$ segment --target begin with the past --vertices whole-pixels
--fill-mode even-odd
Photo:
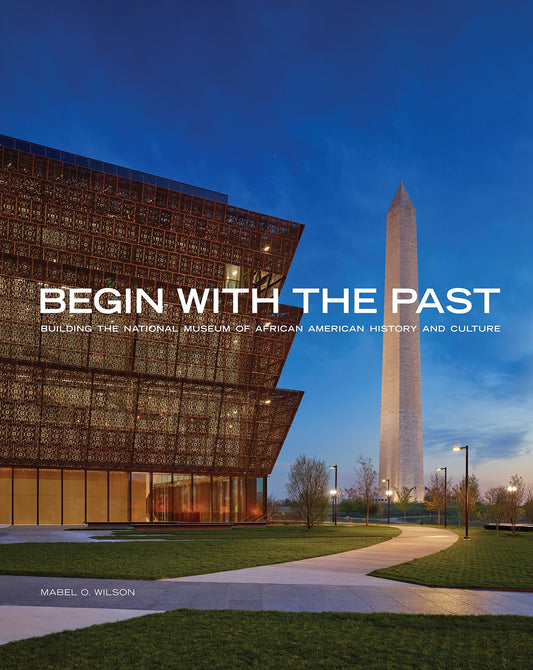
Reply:
[[[125,289],[123,295],[115,288],[103,288],[95,291],[89,288],[40,288],[40,313],[91,313],[95,311],[105,314],[126,313],[142,313],[145,306],[161,314],[164,308],[165,297],[163,288],[157,288],[155,298],[142,289]],[[428,310],[435,310],[439,313],[466,314],[475,306],[486,314],[491,313],[491,295],[500,293],[500,288],[468,288],[456,287],[446,291],[445,297],[439,298],[434,288],[427,288],[421,296],[413,288],[393,288],[391,296],[391,312],[397,314],[401,306],[416,305],[416,314]],[[273,289],[271,297],[260,297],[258,289],[230,288],[216,289],[206,288],[201,293],[196,289],[190,289],[186,296],[183,288],[177,288],[177,297],[183,312],[187,314],[193,310],[200,314],[207,310],[219,312],[221,295],[231,295],[232,313],[238,313],[242,304],[256,314],[260,305],[269,305],[274,313],[279,313],[279,289]],[[375,300],[376,288],[343,288],[341,296],[331,295],[328,288],[292,288],[293,295],[301,297],[301,306],[304,313],[310,313],[312,304],[314,310],[327,314],[331,306],[340,306],[344,314],[376,314]]]

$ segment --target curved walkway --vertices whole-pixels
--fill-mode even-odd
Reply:
[[[401,536],[373,546],[338,554],[288,563],[159,581],[0,576],[0,643],[157,612],[182,608],[302,611],[387,612],[422,614],[517,614],[533,616],[533,593],[482,591],[425,587],[371,577],[366,574],[370,571],[434,553],[451,545],[457,538],[456,534],[436,528],[401,526]],[[59,589],[64,589],[63,595],[57,595]]]
[[[355,550],[314,558],[285,563],[173,579],[165,581],[186,582],[253,583],[272,584],[352,586],[364,585],[389,587],[393,584],[405,584],[368,576],[369,572],[435,553],[451,546],[458,538],[457,534],[444,529],[419,526],[398,526],[402,531],[400,535],[381,543]]]

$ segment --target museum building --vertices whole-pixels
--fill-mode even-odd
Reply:
[[[281,305],[276,313],[271,301],[276,289],[282,288],[304,227],[300,224],[229,206],[226,195],[0,135],[0,524],[81,524],[87,522],[249,522],[265,519],[267,482],[304,393],[276,387],[302,314],[299,308]],[[134,310],[41,313],[41,289],[60,289],[67,293],[70,288],[115,289],[119,295],[140,289],[154,298],[162,288],[164,297],[161,312],[145,304],[141,314]],[[176,290],[220,289],[219,305],[210,297],[204,309],[185,310]],[[240,288],[238,313],[234,313],[234,295],[221,290]],[[255,314],[251,302],[252,288],[260,300]]]

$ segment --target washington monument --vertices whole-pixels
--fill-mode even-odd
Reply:
[[[406,288],[418,291],[417,247],[416,232],[416,211],[404,186],[401,182],[387,212],[384,325],[410,326],[399,332],[384,332],[383,340],[381,422],[379,476],[381,489],[383,480],[390,480],[390,487],[394,494],[404,487],[413,488],[413,496],[418,502],[424,498],[423,456],[419,319],[415,304],[398,305],[398,313],[392,313],[392,289]]]

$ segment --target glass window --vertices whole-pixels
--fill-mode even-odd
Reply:
[[[202,475],[193,475],[193,506],[194,516],[193,521],[206,522],[211,522],[211,477]]]
[[[263,509],[262,486],[262,479],[253,479],[249,478],[247,481],[247,521],[261,521],[263,517]],[[258,482],[261,486],[261,492],[258,496]]]
[[[224,283],[224,288],[249,288],[250,278],[251,274],[249,269],[236,265],[227,262],[225,266]]]
[[[138,522],[143,522],[150,521],[151,517],[150,502],[150,477],[148,473],[135,472],[131,474],[131,521]]]
[[[213,476],[213,511],[212,520],[215,522],[230,522],[230,486],[229,477],[217,476]]]
[[[224,288],[240,288],[241,269],[239,266],[227,263],[225,267],[225,273]]]
[[[173,477],[173,520],[187,522],[192,520],[191,501],[191,475],[179,475],[175,474]]]
[[[103,471],[87,471],[87,522],[107,522],[108,518],[108,483],[107,472]]]
[[[129,488],[128,473],[124,472],[112,472],[109,472],[109,521],[122,522],[128,522],[129,494]]]
[[[12,468],[0,468],[0,524],[11,524],[12,520]]]
[[[14,475],[14,523],[19,524],[37,524],[37,469],[15,468]]]
[[[61,524],[61,470],[55,470],[41,469],[39,472],[39,524]]]
[[[237,522],[246,521],[245,506],[245,479],[241,477],[232,477],[232,521]]]
[[[258,500],[262,499],[264,489],[264,485],[265,483],[264,478],[258,478],[256,481],[256,487]]]
[[[85,474],[83,470],[63,470],[63,523],[75,525],[85,523]]]
[[[155,521],[169,521],[172,517],[172,474],[153,474],[153,513]]]

